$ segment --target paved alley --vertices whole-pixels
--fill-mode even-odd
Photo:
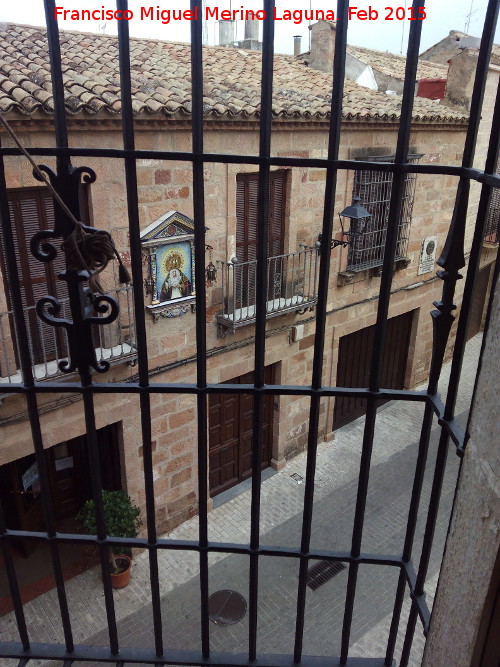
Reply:
[[[385,404],[378,414],[362,545],[363,552],[399,553],[403,544],[423,407],[418,403]],[[364,417],[336,431],[335,440],[319,445],[312,532],[312,548],[344,550],[350,549]],[[166,647],[199,650],[200,630],[198,563],[196,553],[159,553],[164,641]],[[298,564],[295,559],[261,557],[259,569],[259,611],[258,650],[267,653],[291,653],[294,642]],[[350,642],[352,656],[384,656],[399,571],[388,567],[366,565],[360,566]],[[262,486],[261,544],[297,546],[300,542],[306,454],[294,458],[281,472],[267,476]],[[339,655],[348,568],[316,590],[307,590],[304,653],[312,655]],[[143,553],[134,559],[131,585],[114,593],[118,623],[119,641],[122,646],[153,646],[153,637],[147,553]],[[94,568],[66,583],[76,642],[104,647],[108,640],[99,570]],[[251,490],[246,489],[215,508],[209,515],[209,540],[249,543]],[[434,546],[429,571],[427,596],[431,603],[436,585],[457,476],[459,459],[450,448]],[[32,641],[62,641],[62,629],[58,616],[55,590],[24,605]],[[243,556],[212,554],[210,558],[210,594],[223,588],[238,591],[248,600],[248,558]],[[239,623],[229,626],[210,625],[212,650],[245,652],[248,641],[248,618],[247,614]],[[458,420],[465,426],[482,336],[476,336],[468,345],[457,411]],[[432,434],[415,542],[414,563],[418,564],[439,431],[436,422]],[[170,538],[197,540],[198,522],[196,516],[171,533]],[[1,640],[17,640],[13,615],[3,617]],[[420,662],[424,639],[418,624],[411,662],[416,667]],[[398,640],[396,660],[401,649],[405,626],[402,621]],[[447,364],[441,385],[446,386]],[[403,610],[403,620],[409,611],[407,604]]]

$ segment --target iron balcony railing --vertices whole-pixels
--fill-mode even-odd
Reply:
[[[66,374],[60,369],[59,363],[68,359],[68,338],[65,330],[58,332],[55,328],[45,325],[36,314],[36,306],[26,306],[23,311],[28,337],[29,352],[33,376],[37,381],[60,377]],[[113,322],[95,329],[94,334],[97,361],[119,362],[136,358],[136,338],[132,291],[132,287],[128,286],[110,291],[120,304],[120,316]],[[0,314],[0,394],[7,385],[24,381],[19,362],[21,356],[18,337],[15,332],[14,313],[10,310]],[[60,316],[66,318],[70,317],[70,309],[69,298],[59,300],[62,306]]]
[[[319,258],[318,248],[305,248],[296,252],[267,258],[266,301],[266,317],[270,318],[289,312],[311,309],[317,303],[317,290]],[[257,283],[257,260],[241,262],[235,258],[230,262],[218,262],[222,277],[223,311],[217,315],[217,320],[222,330],[233,329],[256,322]]]
[[[484,239],[485,243],[498,244],[500,237],[500,198],[497,191],[495,201],[492,200],[488,214],[485,227]],[[492,204],[497,203],[496,207]]]

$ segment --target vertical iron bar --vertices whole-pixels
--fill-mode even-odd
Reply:
[[[56,534],[52,504],[49,491],[47,470],[40,425],[36,395],[33,391],[34,387],[31,360],[26,358],[25,351],[29,349],[28,329],[25,321],[15,252],[8,251],[5,255],[10,284],[11,296],[17,333],[19,337],[19,355],[24,385],[27,389],[26,399],[38,470],[41,483],[41,495],[48,536],[53,538]],[[50,550],[66,647],[69,652],[73,651],[73,639],[58,545],[51,539]],[[3,158],[0,167],[0,216],[2,220],[5,244],[8,249],[14,247],[9,208],[7,200]],[[64,104],[61,115],[60,110],[56,121],[58,147],[67,147],[67,137],[65,142]],[[52,33],[48,24],[49,44],[58,50],[58,40],[57,25]],[[51,51],[51,59],[53,66],[60,69],[60,58],[54,57]],[[23,644],[29,640],[21,633]],[[53,89],[56,83],[53,71],[52,75]]]
[[[202,48],[202,0],[191,0],[190,7],[197,19],[191,21],[191,66],[192,110],[193,172],[193,206],[195,225],[195,265],[197,269],[195,278],[196,294],[197,385],[199,391],[197,396],[198,446],[199,537],[200,547],[200,590],[201,612],[201,633],[202,653],[205,660],[209,657],[210,647],[208,597],[209,592],[208,569],[208,519],[207,514],[208,492],[207,478],[208,474],[207,411],[206,370],[206,307],[204,274],[205,260],[205,221],[203,161],[204,142],[203,137],[203,71]]]
[[[103,501],[101,476],[93,396],[90,391],[91,387],[90,373],[86,371],[81,371],[81,381],[83,389],[83,399],[87,444],[87,452],[89,460],[89,466],[92,473],[90,477],[92,494],[95,505],[96,531],[97,537],[100,542],[106,538],[106,528]],[[98,548],[100,561],[106,612],[111,654],[119,653],[116,619],[109,567],[109,548],[105,544],[99,543]]]
[[[417,71],[422,22],[416,21],[411,24],[407,53],[401,115],[395,159],[396,169],[392,179],[391,196],[385,243],[384,257],[378,305],[370,372],[369,387],[372,391],[379,391],[383,348],[384,347],[390,301],[394,259],[397,246],[398,222],[401,212],[404,173],[399,166],[406,162],[408,154]],[[365,422],[351,550],[352,556],[356,557],[360,555],[364,522],[377,410],[376,399],[369,397]],[[341,664],[346,664],[348,656],[350,635],[358,569],[358,563],[352,563],[349,568],[345,613],[342,633]],[[425,6],[425,0],[413,0],[413,14],[419,16],[419,10]]]
[[[145,388],[149,386],[148,367],[147,336],[144,313],[144,295],[142,287],[142,265],[137,183],[136,158],[128,154],[125,158],[125,170],[129,224],[130,245],[136,325],[136,332],[139,372],[139,388]],[[142,391],[140,395],[141,419],[141,428],[143,451],[149,561],[155,647],[157,656],[161,656],[163,652],[162,622],[160,600],[157,542],[152,455],[151,420],[151,401],[149,392]],[[135,149],[135,141],[133,121],[129,27],[128,21],[118,21],[118,32],[123,142],[125,150],[131,151]],[[125,12],[128,8],[128,0],[117,0],[117,9]]]
[[[423,484],[433,417],[433,411],[431,405],[426,403],[421,431],[413,485],[408,516],[403,555],[404,562],[409,562],[411,557]],[[402,607],[406,586],[406,578],[403,570],[401,570],[398,585],[386,654],[386,665],[391,665],[393,658]]]
[[[236,319],[236,305],[237,301],[236,300],[237,296],[236,269],[236,265],[232,264],[232,269],[228,264],[228,282],[229,280],[229,276],[232,272],[233,281],[232,279],[233,295],[233,321],[237,320]]]
[[[54,128],[56,140],[56,147],[64,149],[68,149],[68,136],[65,112],[64,90],[58,22],[55,18],[55,0],[44,0],[45,13],[47,28],[47,34],[51,72],[52,91],[54,108]],[[57,170],[58,174],[67,169],[69,165],[69,155],[63,150],[57,157]]]
[[[12,555],[12,545],[10,540],[2,539],[2,553],[10,592],[13,604],[17,627],[24,652],[30,650],[30,645],[26,622],[16,572]],[[0,500],[0,534],[5,535],[7,531],[3,504]]]
[[[415,588],[415,594],[422,595],[429,562],[438,510],[445,468],[449,437],[447,432],[443,429],[441,433],[436,466],[433,481],[422,551]],[[483,229],[488,203],[490,186],[483,186],[479,206],[475,232],[469,270],[464,293],[465,304],[471,301],[474,279],[474,271],[477,267],[480,257]],[[500,93],[496,101],[494,121],[491,133],[491,138],[496,137],[498,142],[500,123]],[[454,403],[456,396],[457,387],[452,385],[450,377],[451,406],[447,404],[445,411],[445,419],[451,419],[453,415]],[[496,158],[497,145],[491,139],[488,153],[487,166],[492,169]],[[460,335],[460,343],[465,343],[467,324],[467,318],[461,318],[456,336]],[[460,367],[463,356],[463,349],[461,354],[454,358],[452,365],[452,370],[454,369],[453,362]],[[459,375],[454,381],[458,386]],[[448,409],[451,413],[447,414]]]
[[[270,167],[267,160],[270,155],[271,141],[274,44],[274,14],[275,0],[264,0],[263,5],[266,17],[263,23],[263,46],[261,80],[261,94],[259,140],[259,156],[262,160],[259,167],[257,213],[257,254],[255,287],[256,291],[255,310],[256,319],[255,329],[254,384],[256,389],[263,388],[265,379],[265,335],[269,271],[268,262]],[[258,575],[258,553],[260,538],[261,471],[262,455],[262,431],[261,426],[264,415],[264,398],[262,392],[255,392],[253,396],[252,482],[250,544],[252,552],[250,557],[249,596],[249,660],[255,661],[257,654]]]
[[[314,489],[320,404],[320,397],[317,393],[312,395],[310,402],[309,428],[305,486],[300,555],[294,654],[294,662],[300,662],[302,655],[305,614],[308,556],[310,546],[313,512]],[[337,181],[337,169],[328,165],[326,172],[323,221],[320,254],[320,270],[318,288],[318,302],[316,312],[316,324],[311,388],[316,390],[321,387],[324,352],[330,259],[330,252]],[[328,160],[338,160],[341,129],[347,38],[348,12],[349,0],[337,0],[337,14],[338,20],[336,33],[333,69],[332,98],[330,113],[328,152]]]
[[[222,263],[221,266],[221,277],[222,299],[222,306],[223,310],[222,312],[223,316],[226,316],[227,312],[226,311],[226,299],[230,295],[226,295],[225,283],[226,267],[224,263]]]
[[[437,274],[444,280],[442,301],[435,304],[439,310],[433,313],[434,329],[435,336],[428,393],[435,393],[437,389],[437,381],[441,370],[447,337],[442,341],[443,335],[438,336],[439,320],[445,318],[443,326],[449,330],[454,317],[452,313],[455,287],[457,280],[461,277],[458,272],[465,263],[463,259],[466,215],[469,187],[469,183],[460,180],[452,223],[442,255],[438,262],[445,270]],[[480,120],[489,59],[498,15],[499,3],[495,0],[490,0],[488,5],[475,78],[468,129],[462,165],[468,168],[472,166]],[[440,437],[422,549],[415,588],[415,592],[418,596],[423,593],[432,546],[447,455],[449,438],[447,432],[443,429]],[[445,410],[445,419],[451,419],[454,408],[465,343],[466,329],[466,321],[459,322],[459,326],[448,390],[448,397]],[[464,299],[471,298],[474,276],[479,259],[482,225],[479,223],[480,231],[476,229],[470,263]],[[417,612],[416,605],[413,601],[410,613],[405,639],[401,664],[407,663],[412,644]],[[491,140],[495,137],[498,146],[498,139],[500,104],[497,96],[487,161],[487,165],[493,169],[492,156],[495,151],[495,146]],[[486,213],[487,197],[485,202],[486,191],[483,185],[478,216]]]
[[[455,408],[467,337],[468,315],[467,308],[471,303],[481,256],[484,234],[484,227],[487,216],[490,198],[491,186],[483,185],[480,198],[473,241],[469,258],[467,274],[462,300],[461,315],[459,319],[455,342],[448,390],[444,416],[445,419],[452,419]],[[500,84],[497,89],[497,94],[488,152],[485,167],[486,173],[494,173],[498,155],[500,131]]]

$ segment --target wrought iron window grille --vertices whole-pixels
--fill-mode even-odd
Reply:
[[[354,172],[353,197],[358,198],[371,215],[364,228],[364,233],[355,235],[349,248],[347,270],[355,272],[376,268],[382,266],[388,226],[393,177],[391,172],[362,169]],[[416,180],[416,173],[408,172],[404,177],[404,185],[400,218],[398,225],[398,239],[395,263],[405,259],[408,245],[411,223]],[[381,162],[394,163],[395,155],[370,157],[373,162]],[[424,156],[420,154],[408,154],[408,163],[415,164]]]
[[[322,382],[333,213],[339,169],[366,170],[366,166],[339,159],[349,2],[339,0],[327,159],[271,157],[274,1],[265,0],[260,119],[260,146],[258,156],[208,154],[204,152],[202,34],[202,21],[191,21],[192,127],[193,153],[136,150],[131,90],[129,29],[126,21],[117,22],[122,99],[123,149],[75,148],[69,146],[65,115],[63,76],[57,23],[53,21],[55,0],[45,0],[55,107],[56,146],[31,149],[31,154],[57,157],[56,187],[71,209],[75,171],[70,162],[73,157],[104,157],[125,163],[138,354],[138,382],[121,383],[93,382],[90,369],[96,365],[95,350],[89,343],[90,300],[96,310],[110,307],[112,316],[118,312],[108,297],[96,303],[85,286],[90,276],[86,271],[66,272],[73,323],[57,321],[58,304],[47,298],[43,302],[51,312],[38,311],[50,325],[62,324],[68,330],[71,359],[63,370],[78,369],[80,382],[38,384],[33,374],[6,195],[4,157],[18,154],[17,149],[0,149],[0,210],[12,296],[13,313],[20,342],[20,359],[23,381],[11,385],[10,392],[26,397],[47,527],[45,532],[9,530],[0,506],[1,543],[20,641],[0,644],[0,658],[16,658],[22,666],[37,658],[74,664],[91,660],[121,665],[131,663],[240,666],[258,663],[278,667],[288,664],[314,665],[347,664],[359,569],[377,564],[400,572],[385,655],[378,660],[349,660],[349,664],[392,664],[403,600],[410,595],[411,607],[400,664],[407,666],[418,617],[426,634],[431,619],[425,598],[425,585],[449,441],[462,457],[467,435],[456,423],[454,410],[466,337],[467,316],[484,236],[484,227],[490,191],[500,186],[500,178],[494,175],[500,130],[500,102],[496,104],[489,151],[483,172],[472,167],[489,58],[498,14],[498,0],[489,0],[481,43],[463,159],[461,166],[415,165],[408,153],[422,21],[411,24],[396,155],[392,165],[373,164],[374,172],[392,175],[383,260],[369,388],[328,387]],[[207,384],[205,276],[201,269],[196,275],[197,374],[195,383],[149,384],[136,169],[136,160],[146,158],[191,161],[193,173],[196,266],[205,267],[204,162],[247,163],[259,165],[259,214],[255,312],[255,377],[253,385]],[[312,382],[308,386],[264,385],[268,271],[267,238],[269,214],[269,176],[271,165],[326,167],[326,181],[318,289]],[[404,201],[406,175],[420,173],[457,175],[460,180],[446,245],[438,261],[444,294],[432,312],[434,342],[428,389],[424,392],[386,390],[380,387],[381,354],[387,321],[394,259],[400,254],[398,226]],[[363,553],[361,548],[378,400],[419,401],[425,408],[402,554]],[[319,552],[310,546],[320,404],[326,396],[346,396],[354,393],[368,401],[350,550]],[[250,544],[209,542],[207,518],[207,396],[222,392],[242,393],[254,396],[251,519]],[[309,397],[310,405],[307,465],[300,546],[262,545],[259,530],[261,506],[261,427],[265,394]],[[173,540],[157,536],[152,460],[151,397],[155,393],[193,394],[197,400],[198,454],[199,540]],[[133,539],[108,537],[105,528],[94,402],[116,392],[140,397],[146,507],[146,537]],[[84,408],[93,497],[96,509],[97,535],[59,535],[55,528],[37,399],[49,392],[81,394]],[[239,554],[249,560],[248,645],[238,653],[222,653],[210,649],[209,584],[209,555],[213,553]],[[107,564],[108,547],[118,545],[143,548],[148,552],[154,647],[125,647],[119,641],[115,608]],[[169,617],[162,617],[157,557],[160,550],[187,551],[199,554],[200,606],[201,613],[199,649],[190,651],[164,645],[162,630]],[[76,645],[59,550],[61,542],[95,545],[100,557],[109,641],[105,647]],[[39,644],[32,642],[12,558],[12,542],[24,538],[49,544],[57,590],[57,600],[65,643]],[[308,570],[313,559],[348,565],[346,596],[340,656],[317,658],[303,654]],[[299,564],[294,647],[289,655],[262,655],[258,650],[259,565],[262,558],[291,558]],[[444,403],[437,393],[437,385],[455,310],[454,293],[464,265],[464,242],[469,186],[473,179],[483,184],[455,342],[450,383]],[[412,551],[430,431],[434,416],[438,416],[441,432],[419,565],[413,566]],[[41,261],[51,261],[51,248],[33,249]],[[191,0],[191,9],[201,15],[201,0]],[[423,0],[413,0],[414,15],[424,6]],[[127,0],[116,1],[121,12],[128,8]],[[64,217],[55,236],[65,235]]]

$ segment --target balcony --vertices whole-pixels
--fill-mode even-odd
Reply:
[[[319,259],[317,248],[306,248],[296,252],[267,258],[267,290],[266,319],[290,312],[300,312],[313,308],[317,301],[317,290]],[[234,258],[231,262],[218,262],[222,277],[223,309],[217,316],[219,335],[224,336],[240,327],[254,323],[256,319],[257,279],[257,260],[241,262]]]
[[[65,375],[59,368],[59,363],[67,359],[68,341],[66,331],[50,327],[43,323],[37,315],[34,306],[28,306],[23,309],[27,329],[32,370],[35,380],[42,381],[56,378]],[[98,361],[107,361],[112,364],[134,360],[136,356],[136,340],[132,290],[131,286],[111,290],[109,293],[117,299],[120,305],[120,314],[118,319],[112,323],[95,328],[95,337],[97,338],[96,355]],[[15,329],[12,311],[0,313],[0,391],[5,391],[6,385],[24,382],[18,361],[21,355]],[[60,299],[62,305],[60,317],[71,319],[69,299]]]

